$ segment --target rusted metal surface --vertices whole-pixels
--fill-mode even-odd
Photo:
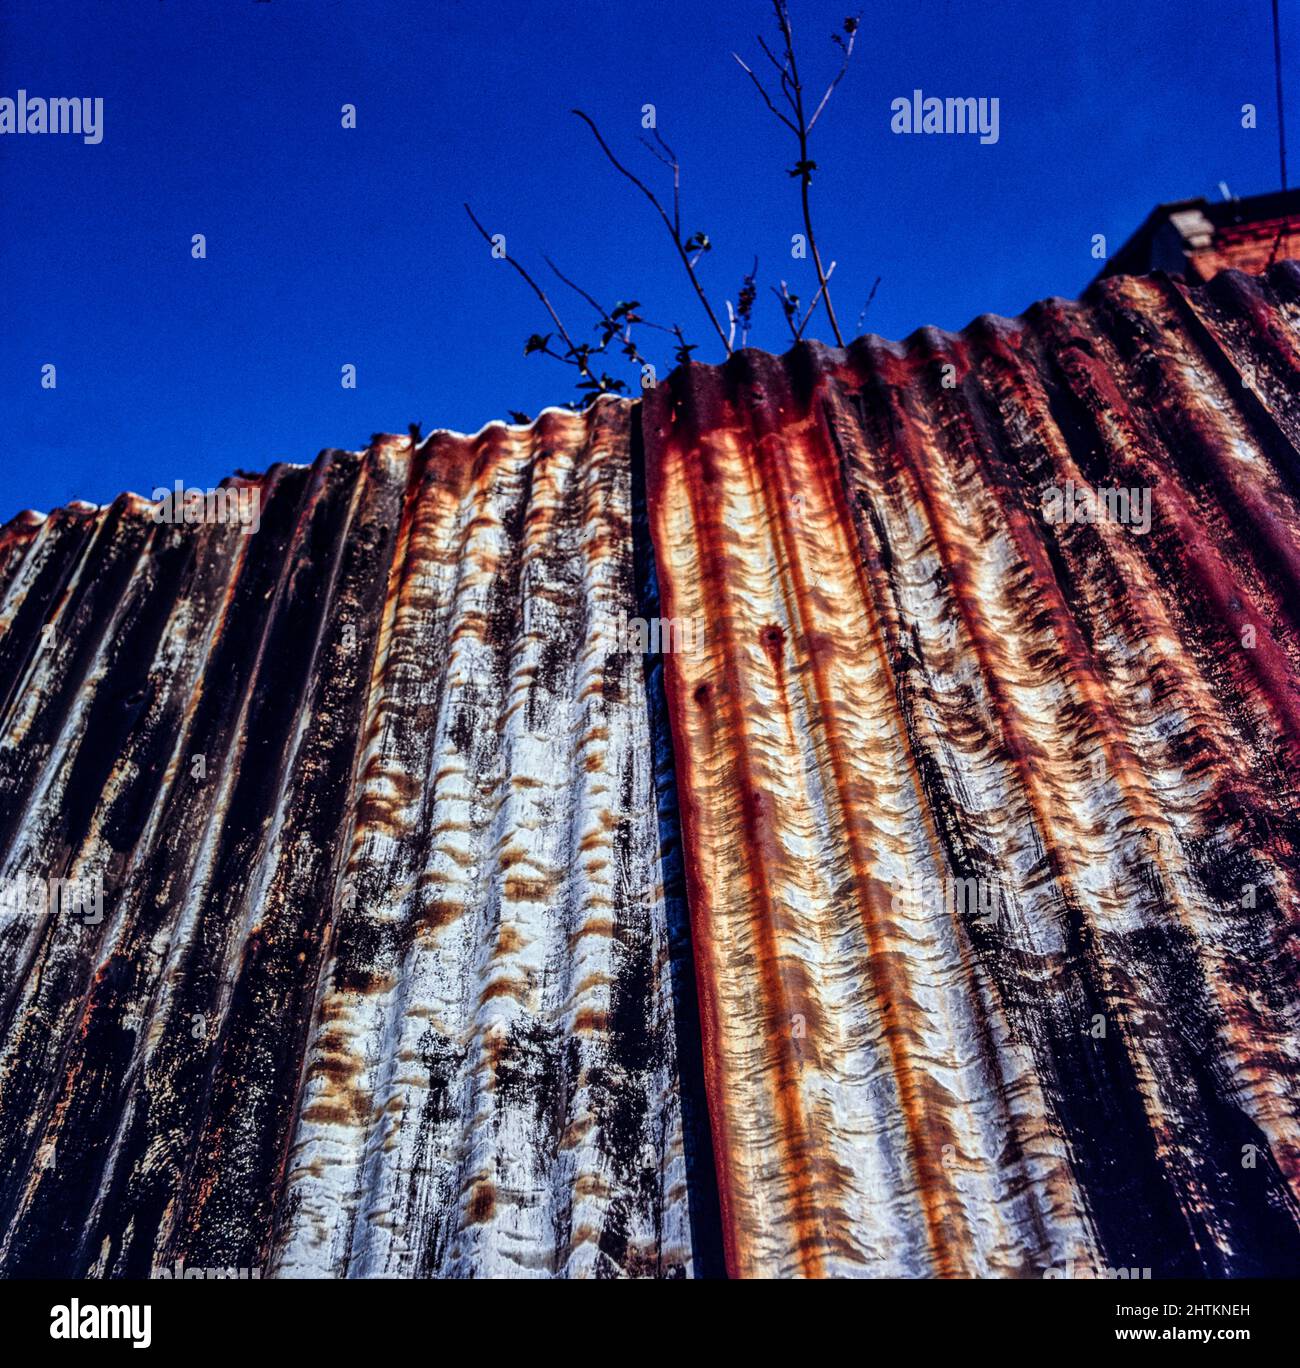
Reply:
[[[0,868],[3,879],[103,877],[103,918],[0,912],[0,1273],[146,1276],[159,1267],[241,1268],[263,1276],[684,1275],[693,1269],[670,954],[646,694],[640,657],[610,648],[606,619],[635,609],[628,403],[603,402],[583,418],[549,410],[528,430],[491,425],[476,437],[380,438],[366,453],[326,452],[311,468],[279,466],[260,479],[261,527],[159,525],[142,498],[15,519],[0,534]]]
[[[1015,321],[981,317],[958,336],[925,329],[898,345],[867,337],[841,352],[803,344],[781,360],[756,352],[678,372],[645,402],[649,506],[665,614],[706,624],[704,651],[666,659],[722,1216],[729,1268],[740,1275],[1085,1276],[1109,1269],[1210,1275],[1300,1271],[1300,1015],[1296,939],[1300,857],[1300,267],[1284,262],[1263,279],[1228,273],[1201,289],[1162,276],[1106,280],[1078,303],[1049,300]],[[1103,521],[1053,521],[1051,489],[1084,488],[1150,490],[1148,529],[1115,502]]]
[[[140,497],[15,518],[0,531],[0,893],[22,880],[103,880],[103,918],[0,905],[0,1274],[144,1275],[177,1265],[279,1276],[673,1276],[712,1271],[716,1243],[736,1275],[1075,1276],[1300,1272],[1300,267],[1286,262],[1259,279],[1228,272],[1202,288],[1160,276],[1107,279],[1085,296],[965,329],[685,368],[647,399],[412,445],[402,437],[233,483],[260,496],[260,525],[163,525]],[[698,628],[697,651],[642,658],[611,627],[656,615]],[[1103,515],[1060,520],[1045,494],[1124,488],[1134,497]]]

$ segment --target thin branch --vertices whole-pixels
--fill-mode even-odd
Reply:
[[[695,272],[694,266],[681,241],[680,233],[668,216],[656,195],[633,173],[620,162],[609,147],[593,120],[583,110],[573,109],[573,113],[587,124],[607,158],[616,169],[642,192],[654,207],[667,229],[698,298],[724,348],[730,353],[725,334]]]
[[[795,335],[797,340],[801,339],[804,331],[815,310],[820,299],[824,294],[837,263],[832,261],[826,273],[825,280],[821,285]]]
[[[619,336],[623,344],[621,349],[634,367],[642,367],[649,362],[632,340],[632,325],[637,324],[671,334],[671,329],[639,315],[626,317],[622,324],[592,295],[583,287],[563,273],[549,257],[543,257],[548,266],[561,281],[586,301],[599,316],[600,324],[606,331],[605,341],[595,351],[603,354],[611,337]]]
[[[773,8],[777,24],[784,42],[786,64],[789,68],[795,89],[801,89],[798,78],[791,26],[786,0],[773,0]]]
[[[578,388],[590,390],[592,400],[598,395],[623,388],[623,381],[614,382],[607,374],[597,376],[590,367],[588,357],[605,351],[605,344],[597,348],[575,344],[545,292],[522,264],[514,259],[507,251],[504,258],[521,276],[543,305],[565,343],[568,352],[562,354],[552,349],[548,341],[542,340],[533,350],[575,367],[587,382]],[[489,244],[495,246],[490,235],[466,202],[464,207],[473,225]]]
[[[812,128],[844,74],[851,56],[859,24],[858,20],[845,20],[846,42],[835,36],[845,53],[839,70],[823,95],[810,121],[806,116],[802,83],[799,75],[787,0],[772,0],[774,14],[784,49],[784,62],[779,62],[760,34],[758,41],[761,49],[781,75],[782,89],[791,108],[793,120],[778,110],[766,90],[750,68],[736,55],[735,60],[750,77],[770,111],[795,135],[799,146],[799,158],[790,174],[799,176],[801,205],[806,240],[811,253],[819,287],[813,301],[813,309],[820,303],[824,308],[837,345],[845,346],[828,287],[830,272],[824,269],[812,222],[810,203],[811,175],[817,164],[809,157],[809,138]],[[787,311],[787,320],[797,341],[809,319],[796,330],[792,316]],[[783,291],[777,295],[788,310],[789,296]]]
[[[860,15],[859,20],[855,21],[850,31],[847,43],[842,43],[844,55],[839,71],[831,82],[807,126],[810,133],[834,91],[844,76],[851,58],[859,27]]]
[[[543,257],[547,264],[560,280],[584,298],[597,312],[603,321],[613,321],[613,316],[588,292],[564,274],[549,257]],[[649,328],[671,334],[672,329],[649,319],[637,316],[635,322]]]
[[[774,105],[766,90],[753,71],[737,54],[733,53],[733,57],[743,70],[747,73],[769,109],[783,124],[793,132],[797,132],[795,124]]]
[[[791,62],[788,50],[784,64],[778,63],[776,58],[768,47],[766,42],[761,35],[757,35],[757,40],[761,48],[779,74],[782,91],[793,109],[794,99],[791,80]]]
[[[779,79],[784,83],[788,76],[788,60],[783,64],[779,62],[768,46],[763,36],[759,34],[756,39],[761,49],[768,58],[773,67],[777,71]]]
[[[507,252],[504,259],[520,274],[542,303],[571,352],[578,353],[575,345],[545,293],[525,268]],[[464,208],[471,221],[490,246],[495,246],[491,236],[475,216],[468,203],[464,203]]]
[[[536,349],[537,354],[544,355],[568,365],[574,366],[584,373],[590,374],[589,370],[580,362],[572,356],[556,351],[548,343]]]
[[[690,364],[690,352],[697,349],[695,345],[687,343],[680,325],[673,325],[672,332],[677,337],[678,345],[675,359],[678,364]]]
[[[796,315],[798,300],[797,296],[791,296],[788,292],[787,284],[783,279],[779,292],[775,286],[770,287],[772,292],[781,304],[783,312],[791,332],[792,340],[797,342],[800,334],[796,330],[794,320]]]
[[[837,344],[842,347],[844,343],[834,311],[812,224],[809,195],[812,164],[808,155],[808,127],[805,121],[802,92],[787,5],[784,0],[772,0],[786,48],[793,83],[800,152],[799,163],[801,187],[801,203],[808,244],[811,250],[825,308]]]
[[[881,277],[878,274],[872,286],[862,310],[858,318],[855,331],[860,335],[863,327],[870,307],[881,281]]]
[[[1272,0],[1272,16],[1279,140],[1279,151],[1281,187],[1284,192],[1287,188],[1287,171],[1285,129],[1285,110],[1283,92],[1281,41],[1278,7],[1278,0]]]
[[[672,334],[673,328],[660,324],[646,318],[638,317],[637,323],[643,326],[657,330],[665,333]]]
[[[544,261],[557,277],[572,290],[577,293],[592,307],[603,320],[608,316],[608,311],[590,294],[582,287],[565,275],[560,270],[548,256],[543,256]]]
[[[665,141],[656,126],[652,131],[661,151],[657,149],[646,139],[642,136],[641,141],[646,148],[671,171],[673,178],[673,229],[680,238],[681,227],[680,208],[680,165],[676,153]]]

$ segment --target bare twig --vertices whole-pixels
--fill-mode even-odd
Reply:
[[[810,203],[810,181],[817,164],[809,156],[809,137],[813,127],[845,73],[854,47],[859,21],[855,19],[846,20],[844,26],[847,42],[835,35],[844,55],[839,70],[828,86],[810,119],[805,111],[803,86],[799,75],[787,0],[773,0],[773,10],[784,49],[784,62],[778,61],[760,34],[758,40],[760,47],[780,74],[782,89],[791,108],[792,118],[782,113],[751,69],[737,55],[736,60],[749,75],[770,111],[795,134],[799,147],[799,158],[790,174],[799,178],[802,215],[807,243],[810,250],[819,285],[812,308],[822,303],[837,344],[844,345],[828,286],[830,272],[824,269],[812,222]],[[797,340],[808,320],[795,331],[794,319],[787,310],[787,319]],[[786,309],[789,298],[784,285],[778,296]]]
[[[844,54],[840,68],[828,87],[808,124],[808,130],[811,132],[832,94],[844,76],[851,58],[860,22],[860,17],[845,24],[848,31],[848,39],[846,43],[835,34],[836,41],[840,43]]]
[[[560,280],[581,296],[599,315],[602,323],[615,324],[617,329],[616,315],[608,310],[586,290],[563,273],[549,257],[543,257],[547,264]],[[638,314],[629,321],[659,331],[671,334],[673,330]]]
[[[820,299],[824,294],[837,263],[832,261],[826,273],[825,280],[819,288],[810,306],[795,335],[797,340],[801,339],[804,332]]]
[[[1285,127],[1285,110],[1283,94],[1282,61],[1278,0],[1272,0],[1272,17],[1278,123],[1281,190],[1287,190],[1287,169]],[[1288,218],[1284,214],[1268,260],[1269,269],[1274,265],[1289,225]]]
[[[777,76],[761,78],[737,53],[732,55],[758,91],[765,106],[795,138],[800,155],[789,176],[799,178],[805,247],[810,248],[817,281],[816,291],[805,307],[783,279],[774,290],[794,342],[802,340],[818,308],[824,308],[836,344],[844,346],[829,287],[837,262],[824,266],[814,229],[810,204],[810,182],[817,165],[810,155],[810,135],[846,73],[855,48],[859,19],[845,19],[842,32],[831,35],[842,54],[838,67],[809,116],[795,50],[788,0],[771,0],[780,41],[757,37],[758,47]],[[522,263],[503,251],[493,251],[508,260],[545,309],[556,331],[527,337],[524,355],[541,354],[575,368],[579,373],[578,391],[587,396],[570,404],[577,409],[601,393],[626,391],[626,383],[597,370],[592,361],[615,345],[633,366],[647,366],[633,330],[641,325],[669,334],[675,339],[675,363],[690,364],[697,345],[688,342],[680,324],[668,328],[643,317],[637,299],[619,300],[612,310],[545,256],[550,271],[596,314],[595,336],[588,342],[574,341],[545,290]],[[758,258],[734,297],[725,299],[725,329],[697,273],[700,262],[713,248],[706,233],[683,231],[680,160],[655,126],[639,141],[672,177],[671,206],[615,154],[594,120],[580,108],[571,112],[586,124],[609,163],[646,198],[662,222],[709,323],[727,355],[748,344],[757,289]],[[495,250],[504,240],[491,236],[467,203],[464,207],[475,229]],[[860,327],[881,280],[877,278],[858,321]]]
[[[522,264],[515,260],[507,251],[505,259],[520,274],[542,303],[571,352],[577,355],[577,349],[554,308],[545,293]],[[489,244],[494,246],[493,239],[474,214],[468,203],[464,203],[464,208],[474,226]]]
[[[792,340],[798,342],[800,333],[796,330],[795,321],[799,301],[798,297],[789,293],[786,281],[781,280],[779,290],[774,286],[770,288],[781,304],[786,321],[790,329]]]
[[[782,91],[792,108],[794,107],[794,97],[791,82],[791,66],[790,57],[788,52],[784,63],[779,63],[769,48],[762,36],[758,35],[757,40],[761,48],[773,66],[778,72]]]
[[[857,321],[855,332],[860,335],[863,327],[870,307],[881,281],[881,277],[877,276],[872,286],[862,310]]]
[[[678,345],[675,355],[675,359],[678,364],[689,364],[691,360],[690,353],[696,349],[696,345],[687,343],[680,325],[673,325],[672,332],[677,337]]]
[[[680,209],[680,165],[676,154],[656,128],[652,130],[655,140],[659,145],[658,149],[645,138],[640,139],[648,150],[671,171],[673,178],[673,225],[675,233],[680,237],[681,228]]]
[[[671,335],[674,330],[648,319],[635,311],[640,305],[619,303],[612,312],[583,287],[562,272],[549,257],[543,257],[548,266],[559,279],[588,303],[599,317],[599,324],[604,334],[601,345],[594,350],[599,353],[605,351],[611,338],[618,336],[622,344],[620,350],[634,368],[639,369],[651,363],[635,343],[632,336],[632,325],[641,325]]]
[[[789,59],[797,122],[800,154],[796,169],[800,175],[801,203],[805,227],[827,315],[838,345],[843,346],[843,340],[835,315],[813,228],[809,200],[811,173],[814,165],[808,155],[808,127],[805,121],[801,83],[799,77],[788,10],[785,0],[772,0]]]
[[[783,124],[793,132],[797,132],[795,124],[775,106],[763,85],[753,71],[737,54],[733,53],[733,57],[743,70],[747,73],[769,109]]]
[[[608,316],[606,310],[593,296],[563,273],[547,255],[542,258],[555,275],[572,290],[580,295],[603,319]]]
[[[679,229],[670,218],[658,198],[643,181],[621,163],[609,147],[593,120],[582,110],[574,109],[573,113],[587,124],[607,158],[616,169],[645,195],[659,215],[672,240],[698,298],[708,317],[710,323],[729,355],[731,350],[727,343],[726,335],[700,283],[695,270],[695,265],[682,241]]]
[[[544,338],[535,336],[529,339],[525,353],[538,352],[576,368],[584,378],[578,388],[591,391],[592,399],[598,394],[624,388],[624,381],[615,380],[603,373],[598,375],[591,369],[589,358],[604,351],[606,344],[596,347],[575,343],[545,292],[525,267],[506,251],[504,258],[521,276],[543,305],[564,342],[566,350],[563,354],[549,346],[549,334]],[[489,244],[494,246],[493,239],[466,202],[464,208],[474,226]]]

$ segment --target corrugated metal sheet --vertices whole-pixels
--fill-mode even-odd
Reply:
[[[707,624],[705,650],[666,662],[727,1258],[737,1274],[1022,1275],[1150,1268],[1155,1275],[1300,1272],[1300,1018],[1296,937],[1300,850],[1300,267],[1287,262],[1262,280],[1229,273],[1202,290],[1162,277],[1107,280],[1079,303],[1049,300],[1014,322],[984,316],[957,336],[924,329],[900,345],[867,338],[840,353],[804,344],[780,360],[755,352],[679,372],[646,401],[650,510],[666,614]],[[1070,483],[1151,491],[1150,531],[1120,521],[1050,522],[1043,496]]]
[[[491,426],[475,438],[381,439],[366,453],[325,452],[312,468],[278,466],[260,480],[261,527],[159,525],[141,498],[15,519],[0,536],[0,876],[103,879],[104,918],[0,913],[0,1272],[139,1276],[176,1263],[286,1275],[683,1275],[693,1268],[667,906],[660,876],[660,824],[642,661],[610,647],[607,619],[635,609],[628,404],[603,402],[583,418],[549,410],[529,430]]]
[[[648,398],[465,437],[393,438],[260,476],[261,527],[159,525],[141,498],[17,518],[0,532],[0,880],[103,877],[104,919],[0,910],[0,1273],[142,1274],[173,1262],[281,1275],[677,1275],[711,1270],[718,1233],[735,1274],[1022,1275],[1148,1268],[1160,1274],[1300,1271],[1300,1007],[1296,971],[1300,852],[1300,268],[1288,263],[1261,280],[1228,273],[1203,289],[1160,277],[1107,280],[1080,303],[1047,301],[1016,322],[984,317],[965,330],[689,367]],[[1068,485],[1152,491],[1150,526],[1046,520],[1042,493]],[[703,629],[700,651],[640,659],[609,638],[617,617],[659,614]]]

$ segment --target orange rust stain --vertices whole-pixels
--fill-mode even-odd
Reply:
[[[524,938],[516,925],[508,922],[503,922],[500,927],[497,939],[497,952],[503,954],[513,954],[523,949],[526,943]]]
[[[522,1003],[526,1002],[528,994],[528,984],[502,977],[497,977],[488,983],[479,995],[479,1002],[482,1004],[497,998],[507,998]]]
[[[562,876],[558,873],[543,877],[531,877],[520,875],[511,875],[505,879],[503,887],[504,898],[509,902],[526,901],[544,901],[551,897],[559,886]]]
[[[371,1112],[371,1097],[355,1082],[362,1069],[361,1061],[349,1053],[346,1040],[336,1031],[322,1033],[319,1045],[321,1056],[314,1065],[313,1076],[324,1079],[327,1085],[304,1111],[310,1119],[328,1123],[359,1126],[366,1124]]]
[[[468,1206],[467,1219],[470,1224],[484,1224],[492,1220],[496,1211],[496,1188],[489,1180],[481,1179],[474,1185]]]

